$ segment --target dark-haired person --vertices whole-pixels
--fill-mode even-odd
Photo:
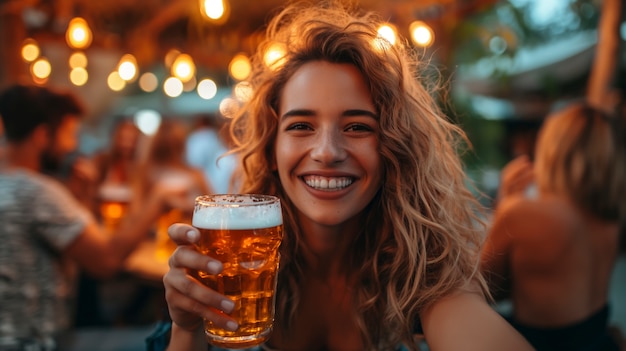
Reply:
[[[120,269],[126,257],[147,234],[154,221],[167,205],[166,199],[174,194],[156,191],[140,212],[132,214],[132,220],[115,235],[106,235],[87,208],[82,207],[62,183],[43,173],[43,169],[54,170],[65,156],[77,147],[77,134],[84,108],[74,95],[38,86],[13,85],[0,93],[0,112],[7,141],[7,159],[0,172],[0,349],[21,350],[48,350],[63,349],[57,342],[71,327],[72,304],[75,293],[74,281],[76,266],[95,277],[108,277]]]

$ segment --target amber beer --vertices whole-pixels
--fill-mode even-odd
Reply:
[[[99,209],[100,219],[106,232],[112,235],[118,231],[123,220],[127,216],[131,197],[131,191],[128,186],[120,184],[105,184],[99,188]]]
[[[282,215],[279,198],[263,195],[207,195],[196,198],[192,225],[199,229],[201,236],[198,246],[201,252],[222,262],[224,268],[221,274],[211,275],[204,272],[194,272],[197,278],[212,289],[232,299],[235,303],[235,310],[229,315],[238,321],[239,329],[233,332],[214,326],[211,321],[205,321],[205,334],[209,343],[224,348],[245,348],[264,343],[271,334],[274,317],[275,292],[279,262],[278,248],[282,239],[283,231]]]
[[[166,262],[177,247],[175,243],[169,238],[168,229],[173,223],[182,223],[191,224],[191,219],[192,217],[191,210],[187,210],[175,208],[163,214],[157,219],[155,238],[156,249],[155,252],[156,258],[161,261]]]
[[[156,248],[155,253],[157,260],[166,262],[177,247],[175,243],[169,238],[168,229],[173,223],[182,223],[191,224],[192,214],[192,207],[194,197],[190,197],[189,208],[174,208],[160,215],[157,221],[155,231],[155,240]],[[156,186],[174,191],[174,190],[191,192],[194,188],[193,180],[186,174],[174,171],[161,174],[161,176],[158,180]]]

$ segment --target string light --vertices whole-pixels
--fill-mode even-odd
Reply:
[[[41,57],[35,61],[31,66],[31,72],[34,77],[41,79],[46,79],[50,76],[52,68],[50,63],[47,58],[43,57]]]
[[[171,75],[179,79],[183,82],[187,82],[194,77],[196,68],[191,56],[187,54],[179,54],[174,61],[172,65],[171,71]]]
[[[205,18],[217,24],[221,24],[225,22],[229,16],[230,10],[230,6],[227,0],[199,0],[200,6],[200,11]]]
[[[173,98],[181,95],[183,91],[183,84],[181,80],[175,77],[170,77],[165,80],[163,87],[163,89],[166,95]]]
[[[139,79],[139,85],[141,89],[145,92],[151,92],[155,91],[158,87],[158,81],[157,76],[153,73],[149,72],[145,72],[147,73],[142,74]]]
[[[40,49],[37,43],[34,39],[30,38],[28,38],[24,40],[21,51],[22,58],[27,62],[32,62],[36,60],[39,56],[40,54]]]
[[[286,49],[285,45],[281,43],[272,43],[267,49],[264,54],[264,62],[267,66],[271,68],[276,69],[282,65],[285,61]]]
[[[231,76],[237,80],[245,80],[250,75],[251,69],[251,64],[249,58],[244,54],[236,54],[230,62],[229,67],[229,72]]]
[[[126,85],[126,81],[120,77],[118,71],[113,71],[108,75],[107,80],[107,84],[112,91],[120,91],[124,89]]]
[[[83,49],[87,48],[91,44],[92,38],[92,34],[90,29],[85,19],[78,17],[74,17],[70,22],[66,31],[66,41],[69,46],[75,49]]]
[[[428,47],[432,45],[434,41],[434,32],[430,26],[425,23],[421,21],[415,21],[410,24],[409,30],[411,35],[412,41],[417,45],[421,47]]]
[[[199,96],[203,99],[207,100],[211,99],[216,96],[217,92],[217,86],[215,82],[213,80],[209,79],[204,79],[199,82],[199,83],[197,87],[197,92]]]
[[[384,24],[379,27],[377,31],[379,37],[384,39],[388,41],[390,45],[394,45],[396,41],[397,33],[396,35],[396,30],[392,25],[388,24]]]
[[[133,80],[136,78],[138,70],[136,60],[134,56],[130,54],[125,54],[119,61],[117,70],[121,79],[122,79],[128,82]]]
[[[75,68],[86,68],[88,63],[88,61],[86,55],[82,52],[75,52],[71,54],[71,55],[68,62],[70,67],[70,68],[74,69]]]
[[[73,68],[70,72],[70,80],[74,85],[78,86],[82,86],[86,84],[88,80],[88,73],[86,69],[82,67],[75,67],[77,68]]]

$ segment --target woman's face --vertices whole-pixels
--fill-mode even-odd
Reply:
[[[378,133],[379,129],[376,111],[366,84],[360,72],[353,65],[328,63],[324,61],[315,61],[302,65],[287,82],[282,92],[278,114],[280,119],[275,144],[276,166],[282,186],[286,194],[296,207],[300,224],[304,228],[308,225],[335,226],[343,224],[359,215],[375,196],[382,183],[382,165],[379,149]]]

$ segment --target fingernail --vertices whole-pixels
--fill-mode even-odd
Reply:
[[[222,265],[218,262],[214,261],[210,261],[207,265],[208,269],[208,273],[213,274],[218,274],[222,269]]]
[[[234,307],[234,302],[233,302],[229,300],[222,300],[221,303],[222,310],[227,313],[230,313]]]
[[[193,242],[198,241],[196,240],[200,237],[199,236],[197,232],[193,230],[189,230],[186,234],[189,240]]]
[[[238,324],[236,322],[230,321],[226,323],[226,329],[230,330],[231,331],[236,331],[238,328]]]

